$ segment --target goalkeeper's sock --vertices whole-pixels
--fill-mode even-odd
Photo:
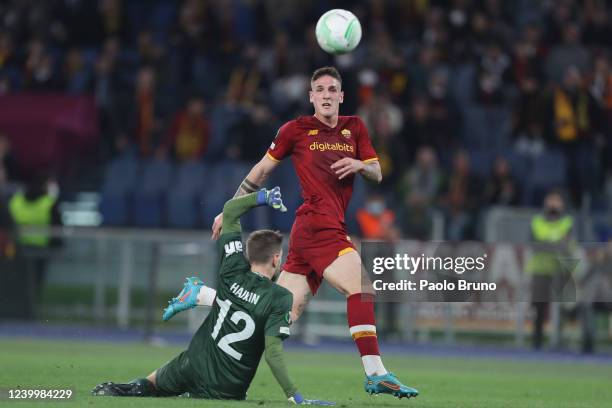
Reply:
[[[146,378],[138,378],[133,380],[128,383],[125,389],[126,393],[125,396],[131,396],[150,397],[157,396],[157,390],[155,385],[151,381]],[[117,385],[121,386],[120,384]]]
[[[376,332],[374,309],[374,295],[363,293],[358,293],[352,295],[347,298],[347,318],[350,332],[360,353],[365,372],[367,376],[378,375],[384,375],[388,373],[381,360],[380,355]]]
[[[212,306],[216,295],[216,290],[212,288],[202,285],[197,296],[197,305],[202,306]]]

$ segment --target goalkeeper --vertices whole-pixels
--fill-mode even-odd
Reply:
[[[224,205],[223,233],[217,244],[220,256],[219,281],[215,299],[206,299],[209,304],[213,302],[212,310],[192,339],[188,349],[145,378],[136,379],[126,384],[107,382],[96,386],[91,393],[95,395],[128,396],[176,396],[187,393],[191,397],[199,398],[244,400],[263,353],[272,372],[290,402],[298,404],[336,405],[330,402],[304,399],[289,377],[282,350],[282,341],[290,335],[292,296],[289,291],[270,281],[280,270],[282,251],[282,235],[275,231],[261,230],[253,232],[247,239],[246,249],[250,264],[244,256],[239,217],[252,208],[261,205],[268,205],[277,210],[285,211],[279,188],[269,190],[264,189],[229,201]],[[198,297],[210,295],[214,290],[199,290],[206,287],[196,278],[189,278],[179,296],[173,299],[164,316],[165,321],[178,311],[193,307],[198,303]]]

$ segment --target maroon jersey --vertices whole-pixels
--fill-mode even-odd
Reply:
[[[354,175],[347,176],[340,181],[330,165],[343,158],[348,157],[360,160],[366,163],[378,160],[376,153],[371,143],[368,132],[362,120],[356,116],[339,116],[337,126],[332,128],[324,124],[314,116],[302,116],[283,125],[267,152],[267,156],[272,160],[279,161],[290,155],[300,182],[304,204],[297,210],[296,216],[311,211],[319,214],[332,216],[344,226],[344,216],[353,191]]]

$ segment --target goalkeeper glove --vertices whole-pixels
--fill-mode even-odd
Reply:
[[[288,401],[294,404],[299,405],[308,405],[329,406],[335,406],[336,404],[335,402],[319,400],[304,399],[302,395],[298,392],[296,392],[293,396],[288,399]]]
[[[287,209],[283,203],[281,195],[280,188],[277,186],[272,189],[268,190],[264,188],[258,191],[257,195],[256,200],[257,205],[269,205],[274,209],[286,213]]]

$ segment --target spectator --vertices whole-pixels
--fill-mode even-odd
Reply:
[[[471,173],[469,157],[465,151],[457,151],[453,158],[453,163],[441,200],[441,206],[445,214],[446,228],[446,239],[456,241],[474,238],[475,216],[480,206],[479,193],[482,186],[480,181]]]
[[[165,142],[162,148],[162,152],[172,152],[174,157],[179,161],[196,160],[201,159],[205,153],[207,148],[210,136],[210,128],[209,123],[204,114],[205,108],[204,100],[201,97],[195,96],[189,99],[184,109],[175,114]]]
[[[427,206],[431,205],[437,197],[442,183],[442,176],[435,151],[430,146],[422,146],[417,151],[415,164],[404,174],[399,185],[400,194],[404,202],[408,202],[412,205]]]
[[[431,112],[434,108],[430,99],[423,95],[417,95],[413,97],[409,113],[407,114],[403,141],[402,145],[397,145],[396,149],[404,148],[406,157],[410,159],[416,157],[416,150],[422,146],[431,146],[435,151],[437,156],[451,148],[457,144],[457,140],[453,136],[456,129],[451,129],[451,121],[449,117],[449,111],[443,103],[436,104],[435,112]]]
[[[393,242],[400,238],[399,231],[395,225],[395,213],[390,209],[387,206],[383,196],[379,194],[372,194],[368,196],[363,208],[357,210],[357,220],[359,224],[361,235],[364,239],[373,240],[380,240],[389,242]]]
[[[476,97],[479,104],[490,106],[497,106],[502,105],[505,101],[505,83],[507,82],[510,65],[510,59],[499,44],[493,43],[486,47],[478,67]]]
[[[439,50],[434,47],[428,46],[423,46],[418,50],[417,59],[414,63],[409,65],[408,70],[408,74],[410,85],[414,94],[423,94],[427,92],[429,84],[430,84],[429,79],[430,74],[436,71],[439,67],[440,54]]]
[[[253,107],[246,112],[236,124],[232,127],[228,133],[232,152],[231,156],[242,161],[251,162],[259,160],[261,155],[262,150],[269,146],[271,138],[277,132],[278,128],[277,120],[268,106],[264,101],[256,101]]]
[[[134,106],[131,116],[131,128],[138,150],[142,156],[148,156],[152,154],[157,146],[159,135],[161,131],[161,121],[160,117],[156,91],[156,74],[153,68],[149,66],[144,66],[139,70],[137,76],[133,102]]]
[[[610,27],[609,11],[608,11],[606,2],[596,1],[589,1],[584,2],[583,11],[583,27],[584,25],[583,36],[584,44],[591,46],[607,47],[609,48],[612,43],[612,31]]]
[[[436,201],[442,182],[442,175],[439,168],[435,151],[430,146],[423,146],[418,149],[416,156],[416,162],[409,171],[405,173],[400,182],[398,194],[401,198],[402,206],[402,230],[407,237],[425,240],[431,238],[431,217],[429,213],[429,209]]]
[[[399,170],[407,158],[397,156],[395,148],[397,138],[403,127],[403,118],[402,113],[398,106],[391,101],[386,91],[377,91],[369,102],[361,106],[358,110],[358,114],[363,120],[368,128],[378,155],[384,180],[387,178],[387,183],[392,181],[395,177],[399,176]]]
[[[519,94],[514,104],[512,120],[513,134],[515,141],[515,147],[518,152],[535,157],[542,153],[545,147],[545,143],[543,131],[543,125],[545,112],[544,99],[540,91],[540,82],[535,76],[525,75],[519,81]]]
[[[521,84],[527,79],[534,79],[540,82],[544,75],[542,64],[542,57],[543,51],[539,43],[539,30],[533,26],[529,26],[524,29],[521,39],[515,43],[512,58],[511,75],[514,83],[521,87]]]
[[[595,140],[596,145],[601,148],[602,154],[602,171],[612,170],[612,139],[610,136],[612,133],[612,68],[610,65],[610,60],[608,54],[601,54],[595,59],[592,77],[590,80],[590,93],[597,101],[602,114],[602,129],[607,136]]]
[[[155,43],[153,37],[153,33],[148,30],[143,30],[138,33],[137,45],[140,64],[153,66],[160,70],[161,61],[164,56],[164,49]]]
[[[58,88],[58,83],[54,67],[54,62],[53,58],[46,49],[42,41],[38,39],[34,39],[30,43],[25,63],[24,85],[26,89],[34,91],[50,91]]]
[[[546,62],[546,71],[549,79],[556,81],[562,81],[569,67],[575,67],[580,71],[584,72],[590,67],[590,54],[587,48],[582,45],[580,41],[580,26],[576,23],[570,23],[563,27],[563,42],[552,48]]]
[[[519,201],[519,193],[517,185],[512,175],[509,163],[504,157],[500,156],[496,158],[493,166],[493,170],[489,178],[485,184],[483,203],[489,205],[493,205],[508,206],[517,205]]]
[[[100,16],[97,2],[93,2],[85,0],[62,0],[57,2],[56,6],[53,10],[54,16],[51,31],[53,38],[61,44],[66,46],[78,46],[89,47],[98,45],[100,41],[104,38],[104,28]],[[109,1],[103,1],[102,4],[109,3]]]
[[[594,159],[594,142],[601,128],[601,113],[598,105],[586,88],[580,71],[574,66],[569,66],[564,73],[562,85],[554,87],[547,102],[546,113],[547,135],[551,145],[561,148],[568,163],[568,174],[567,178],[574,203],[580,204],[583,192],[593,193],[596,187],[598,169]]]
[[[5,72],[11,69],[16,69],[17,62],[16,60],[15,49],[12,36],[8,32],[4,32],[0,31],[0,72]]]
[[[102,53],[98,57],[95,63],[94,72],[89,84],[89,90],[93,95],[99,110],[100,128],[102,139],[102,157],[107,158],[116,155],[119,143],[125,143],[127,136],[123,133],[125,129],[124,123],[127,119],[125,114],[131,110],[126,106],[132,106],[131,100],[126,102],[125,91],[126,85],[122,78],[118,64],[118,43],[113,39],[109,39]]]
[[[68,94],[83,94],[87,89],[87,87],[91,80],[90,73],[84,63],[82,54],[78,48],[71,48],[68,52],[65,58],[63,69],[62,87]]]

